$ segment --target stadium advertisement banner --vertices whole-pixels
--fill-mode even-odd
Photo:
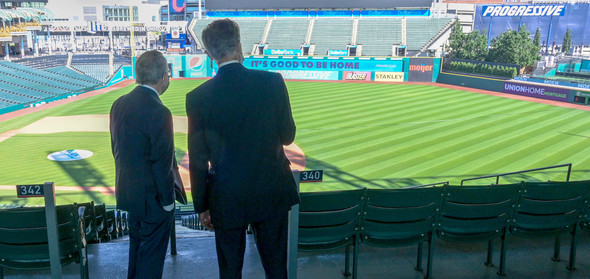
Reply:
[[[567,86],[581,88],[586,89],[590,89],[590,84],[574,83],[567,82],[556,80],[543,79],[539,79],[527,77],[520,77],[518,76],[513,78],[515,80],[540,83],[554,85]]]
[[[292,79],[313,80],[339,80],[339,72],[335,71],[310,71],[288,70],[269,70],[272,72],[276,72],[282,75],[284,79]]]
[[[390,72],[375,72],[375,81],[380,82],[403,82],[404,80],[405,73],[401,72],[396,73]]]
[[[342,80],[351,81],[370,81],[371,79],[371,72],[360,72],[348,71],[344,71],[343,73]]]
[[[207,77],[207,55],[188,55],[184,56],[183,55],[185,67],[185,77],[190,78],[202,78]]]
[[[323,58],[319,59],[309,58],[300,59],[296,58],[258,58],[250,57],[245,60],[244,65],[248,68],[262,70],[303,70],[326,71],[365,71],[369,72],[380,71],[403,72],[403,60],[390,59],[378,60],[344,59],[333,59]],[[432,75],[430,79],[432,81]]]
[[[408,81],[413,82],[433,82],[434,59],[430,58],[411,58],[409,63],[408,76]]]
[[[264,51],[264,55],[302,55],[302,53],[301,49],[265,49]]]
[[[349,51],[347,50],[329,50],[328,53],[329,56],[349,56]]]
[[[402,17],[409,16],[430,16],[431,14],[430,10],[428,9],[424,9],[422,10],[362,10],[361,12],[361,16],[377,17],[382,16],[404,16]]]
[[[500,16],[519,17],[523,16],[538,17],[565,16],[566,4],[559,4],[555,5],[488,5],[484,5],[482,8],[482,17],[495,17]]]
[[[185,0],[169,0],[170,13],[173,14],[180,14],[185,12],[185,6],[186,8]]]
[[[569,101],[569,96],[571,92],[569,89],[558,88],[546,86],[536,85],[531,84],[519,83],[508,81],[504,83],[504,87],[503,92],[518,95],[551,100],[567,102]]]

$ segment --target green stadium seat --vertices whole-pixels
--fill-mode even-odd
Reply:
[[[518,198],[518,190],[519,184],[512,184],[508,185],[484,186],[445,186],[444,198],[436,230],[438,238],[446,241],[464,243],[473,242],[488,241],[488,252],[486,266],[493,266],[492,261],[492,240],[500,238],[501,242],[501,249],[500,264],[498,274],[504,275],[505,255],[505,240],[508,223],[512,213],[514,204]]]
[[[108,237],[110,241],[111,240],[118,238],[119,234],[118,233],[117,219],[116,217],[115,210],[107,210],[106,213],[106,221],[108,233]]]
[[[353,264],[352,279],[356,278],[358,246],[358,235],[357,228],[359,220],[359,215],[363,206],[363,194],[365,189],[360,189],[356,190],[300,193],[301,200],[299,218],[299,235],[298,248],[302,251],[321,251],[337,249],[342,247],[346,247],[345,262],[345,276],[350,275],[349,269],[350,255],[350,246],[353,250]]]
[[[110,240],[109,237],[107,224],[106,219],[106,208],[105,204],[100,204],[102,205],[95,205],[96,222],[97,226],[97,242],[105,242]]]
[[[586,204],[590,187],[590,181],[579,181],[575,182],[523,182],[519,201],[514,214],[514,219],[510,227],[510,234],[521,237],[546,237],[548,236],[556,238],[553,260],[559,261],[559,254],[560,238],[562,234],[570,233],[571,237],[570,256],[568,267],[571,270],[575,269],[576,237],[578,222]]]
[[[360,237],[362,243],[378,247],[401,247],[418,244],[418,250],[416,270],[422,271],[422,242],[428,242],[428,254],[426,278],[431,278],[431,263],[432,235],[437,213],[442,201],[443,187],[432,187],[430,188],[402,189],[397,190],[383,189],[368,189],[366,193],[365,210],[361,220]]]
[[[4,278],[2,269],[33,270],[50,268],[49,250],[46,219],[44,206],[43,207],[27,208],[4,209],[0,210],[0,278]],[[83,220],[78,214],[78,208],[73,205],[62,205],[56,207],[61,264],[65,265],[74,262],[79,263],[81,278],[88,278],[88,266],[85,235],[83,229]]]
[[[94,202],[92,201],[85,203],[74,203],[74,206],[78,208],[79,216],[83,216],[84,220],[84,224],[86,239],[89,242],[98,242],[97,238],[98,238],[95,209]]]

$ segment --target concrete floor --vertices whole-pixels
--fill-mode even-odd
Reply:
[[[580,231],[576,261],[577,270],[572,272],[566,269],[569,252],[569,236],[562,239],[561,262],[555,262],[550,259],[553,253],[553,241],[549,239],[524,239],[508,236],[506,270],[507,276],[503,277],[496,274],[499,261],[499,246],[497,242],[494,257],[495,268],[484,266],[487,248],[487,243],[458,244],[435,240],[433,271],[434,278],[581,278],[590,278],[590,233]],[[164,278],[188,278],[209,279],[218,278],[218,271],[213,233],[193,231],[177,225],[177,245],[178,255],[166,257],[164,272]],[[376,248],[361,244],[359,251],[358,279],[404,278],[423,278],[424,274],[414,270],[416,258],[416,247],[388,248]],[[107,243],[89,245],[88,250],[90,278],[126,278],[128,238],[124,237]],[[325,252],[299,252],[298,267],[298,278],[343,279],[344,261],[344,248],[336,250]],[[264,274],[252,236],[248,235],[247,247],[243,272],[243,278],[264,278]],[[49,270],[28,271],[4,270],[5,278],[15,279],[26,278],[50,278]],[[74,263],[63,267],[63,278],[79,278],[78,265]]]

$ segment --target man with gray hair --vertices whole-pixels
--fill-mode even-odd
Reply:
[[[113,103],[110,114],[110,124],[112,151],[115,160],[116,178],[116,195],[117,207],[128,212],[130,244],[128,270],[128,278],[161,278],[168,241],[174,219],[173,212],[175,199],[174,184],[175,158],[174,149],[172,116],[170,111],[161,101],[159,96],[165,92],[169,85],[168,63],[159,51],[149,51],[142,54],[135,63],[135,70],[137,86],[129,93],[120,97]]]
[[[202,40],[208,55],[220,66],[217,75],[186,95],[186,109],[189,123],[188,142],[192,196],[195,208],[203,225],[215,231],[217,253],[220,279],[236,279],[241,277],[246,241],[245,232],[249,223],[252,227],[256,243],[267,278],[287,278],[288,210],[300,201],[290,169],[290,163],[284,153],[283,145],[292,144],[295,136],[295,127],[286,86],[280,74],[246,69],[242,64],[243,60],[239,26],[229,19],[213,21],[202,32]]]

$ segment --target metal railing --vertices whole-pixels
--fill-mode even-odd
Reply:
[[[568,167],[566,181],[569,181],[571,172],[572,165],[573,164],[569,163],[568,164],[564,164],[545,167],[526,170],[513,172],[499,174],[489,175],[472,178],[464,179],[460,182],[462,186],[465,181],[469,181],[487,178],[496,177],[496,181],[495,185],[499,185],[499,180],[501,176],[505,176],[524,173],[542,170],[558,168],[563,167]]]

